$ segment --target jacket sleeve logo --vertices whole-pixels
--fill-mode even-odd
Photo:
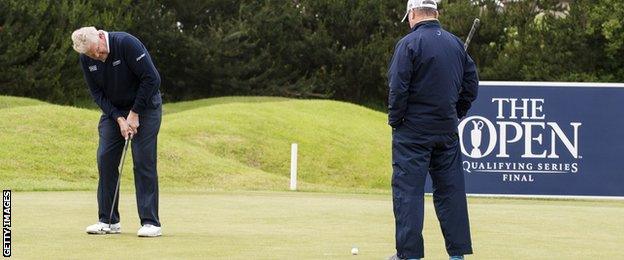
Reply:
[[[146,54],[145,53],[141,54],[138,58],[137,56],[136,61],[140,61],[143,57],[145,57]]]

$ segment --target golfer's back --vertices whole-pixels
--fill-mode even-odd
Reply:
[[[407,126],[419,132],[435,134],[439,134],[456,132],[458,119],[458,110],[456,106],[458,102],[463,81],[477,81],[473,63],[463,48],[463,43],[454,35],[442,29],[437,21],[427,21],[419,24],[397,44],[397,48],[405,48],[411,58],[411,75],[409,84],[407,105],[404,116],[403,121]]]

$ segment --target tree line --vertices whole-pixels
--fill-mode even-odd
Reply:
[[[383,107],[387,93],[386,72],[396,41],[409,32],[408,24],[399,22],[405,12],[405,0],[260,0],[256,1],[222,0],[189,1],[177,0],[110,0],[88,1],[56,0],[46,1],[24,0],[0,0],[0,94],[31,97],[62,104],[78,104],[90,98],[78,62],[78,56],[72,49],[70,36],[73,30],[83,26],[92,26],[109,31],[126,31],[141,39],[150,52],[162,78],[161,89],[166,100],[173,101],[228,95],[261,95],[344,100],[378,108]],[[493,0],[444,0],[440,5],[440,19],[444,28],[465,40],[474,18],[479,17],[483,23],[469,49],[479,68],[481,80],[579,81],[620,82],[624,81],[624,2],[617,0],[578,0],[567,3],[555,0],[509,1],[503,5]]]

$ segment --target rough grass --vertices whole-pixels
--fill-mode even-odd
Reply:
[[[283,190],[288,188],[291,143],[299,143],[299,177],[301,189],[319,191],[348,191],[373,192],[389,189],[390,155],[390,131],[386,125],[384,114],[356,105],[334,101],[314,100],[298,100],[264,97],[227,97],[169,104],[164,105],[165,113],[159,138],[159,170],[160,182],[162,189],[229,190]],[[50,104],[22,98],[0,97],[0,147],[0,183],[15,190],[92,190],[96,188],[97,172],[95,156],[97,144],[97,127],[100,111]],[[131,159],[128,158],[123,178],[125,187],[131,187]]]

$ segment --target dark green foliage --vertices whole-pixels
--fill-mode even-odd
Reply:
[[[70,33],[79,27],[92,25],[110,31],[126,31],[139,37],[149,49],[162,77],[162,90],[167,100],[178,100],[227,95],[267,95],[309,98],[330,98],[350,101],[378,108],[383,107],[387,91],[386,70],[396,41],[409,31],[408,25],[399,21],[404,13],[405,1],[359,0],[265,0],[261,1],[215,0],[194,1],[172,0],[135,0],[69,1],[0,0],[0,94],[33,97],[63,104],[82,104],[89,95],[78,65],[78,56],[71,47]],[[475,17],[481,17],[482,25],[469,50],[479,66],[482,80],[605,81],[624,81],[624,25],[624,3],[619,0],[576,0],[567,9],[555,0],[516,1],[500,9],[492,0],[472,1],[447,1],[441,4],[441,20],[444,27],[464,40]]]
[[[624,2],[617,0],[585,0],[569,1],[571,5],[567,9],[559,3],[566,1],[543,0],[539,1],[523,1],[508,3],[504,12],[492,11],[491,2],[481,14],[483,25],[470,50],[480,68],[482,80],[556,81],[585,81],[622,82],[624,78],[623,70],[624,66],[624,30],[622,22],[624,15]],[[464,19],[458,9],[455,19]],[[479,10],[472,9],[472,15],[479,15]],[[454,22],[448,21],[447,25]]]
[[[101,1],[96,2],[61,0],[55,1],[8,0],[0,0],[0,94],[33,97],[40,99],[62,103],[74,103],[89,97],[78,63],[78,55],[72,50],[70,37],[73,28],[77,28],[85,24],[93,25],[111,30],[121,30],[126,28],[131,24],[132,10],[128,8],[129,0]]]

